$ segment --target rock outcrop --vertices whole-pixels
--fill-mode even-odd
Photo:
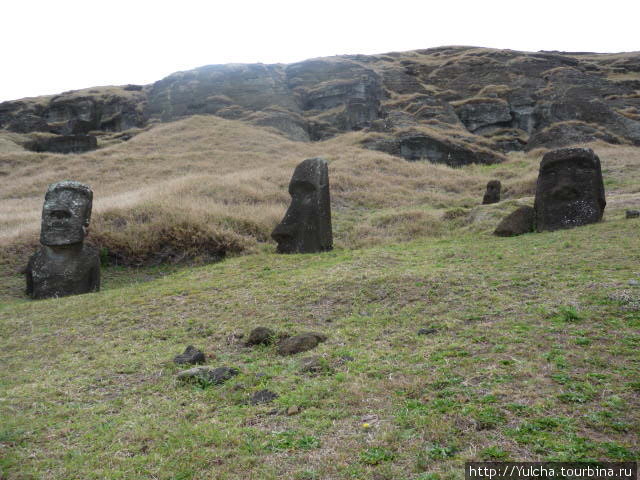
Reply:
[[[121,131],[159,121],[170,121],[194,114],[208,114],[247,122],[272,129],[295,141],[323,140],[348,131],[363,130],[384,134],[383,150],[410,160],[429,160],[457,165],[501,161],[500,154],[508,151],[558,147],[595,140],[611,143],[640,144],[640,53],[606,54],[549,52],[523,52],[472,47],[443,47],[379,55],[350,55],[313,59],[288,65],[241,64],[211,65],[173,74],[148,86],[101,87],[56,95],[0,103],[0,128],[20,133],[45,132],[61,135],[84,134],[94,131]],[[469,151],[469,144],[489,150],[491,154]],[[420,131],[429,130],[429,135],[406,135],[412,129]],[[367,142],[368,148],[376,148],[376,143]]]

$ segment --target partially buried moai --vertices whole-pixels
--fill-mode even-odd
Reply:
[[[302,161],[295,169],[289,185],[289,192],[291,196],[291,203],[282,221],[274,230],[271,236],[278,244],[277,253],[310,253],[332,250],[332,234],[328,168],[327,161],[321,158],[313,158]]]
[[[87,234],[91,214],[93,193],[89,186],[75,181],[63,181],[49,185],[46,193],[42,214],[40,241],[42,245],[30,258],[25,270],[27,294],[36,299],[59,297],[98,291],[100,287],[100,261],[96,250],[84,244],[84,240]]]
[[[498,180],[492,180],[487,183],[485,194],[484,193],[482,204],[491,204],[500,202],[501,188],[501,182]]]
[[[606,204],[604,187],[599,157],[590,149],[586,148],[565,148],[546,153],[541,161],[537,184],[534,208],[535,212],[535,223],[537,231],[549,231],[595,223],[602,219]]]

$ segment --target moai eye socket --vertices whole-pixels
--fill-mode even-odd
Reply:
[[[59,220],[66,219],[71,217],[71,213],[67,210],[63,210],[57,209],[59,210],[54,210],[50,211],[49,215],[54,218]]]
[[[290,191],[291,196],[306,196],[316,192],[316,188],[313,184],[306,182],[296,182],[291,186]]]

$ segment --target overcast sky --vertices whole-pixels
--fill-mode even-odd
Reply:
[[[555,0],[520,1],[477,0],[470,2],[439,0],[435,1],[377,0],[261,1],[223,0],[198,1],[94,0],[5,0],[2,5],[0,101],[47,94],[100,85],[141,84],[151,83],[173,72],[215,63],[289,63],[312,57],[360,53],[368,54],[452,45],[471,45],[532,51],[547,50],[613,52],[640,50],[640,0],[581,1]]]

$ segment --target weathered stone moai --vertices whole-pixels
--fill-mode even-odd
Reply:
[[[537,232],[569,228],[597,222],[601,220],[606,206],[605,193],[599,157],[590,149],[586,148],[566,148],[552,151],[545,154],[541,162],[537,183],[534,207],[535,211],[535,224]]]
[[[485,194],[484,193],[482,204],[491,204],[500,202],[501,188],[501,182],[498,180],[492,180],[487,183]]]
[[[93,193],[89,186],[75,181],[63,181],[49,185],[46,193],[42,214],[40,241],[42,245],[30,258],[25,269],[26,283],[26,293],[35,299],[58,297],[97,291],[100,287],[100,260],[96,251],[83,243],[88,231],[92,207]]]
[[[282,221],[274,230],[271,236],[278,244],[277,253],[311,253],[332,250],[332,235],[328,167],[326,160],[319,158],[313,158],[302,161],[295,169],[289,185],[289,192],[292,198],[291,203]]]

